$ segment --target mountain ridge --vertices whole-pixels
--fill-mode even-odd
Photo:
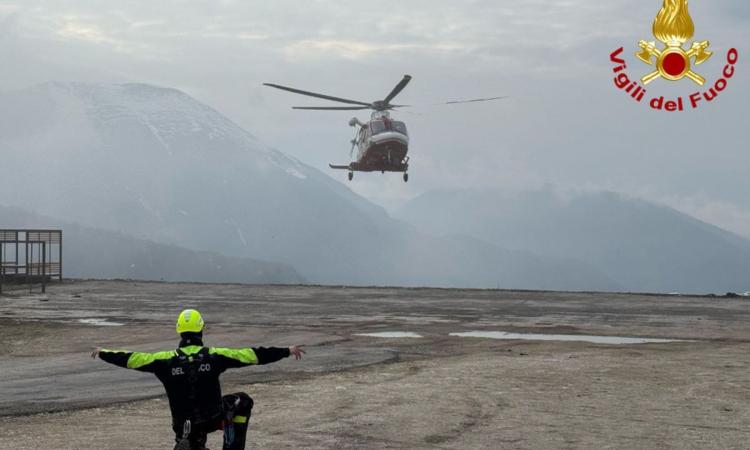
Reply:
[[[496,190],[474,190],[468,189],[425,193],[405,205],[394,215],[433,235],[455,234],[473,236],[502,247],[528,251],[551,257],[566,256],[592,265],[629,290],[667,292],[677,291],[708,292],[747,291],[750,272],[750,242],[739,236],[668,207],[633,197],[611,192],[561,193],[548,189],[513,194]]]

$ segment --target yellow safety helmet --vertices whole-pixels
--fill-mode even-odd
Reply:
[[[193,332],[197,333],[202,332],[204,325],[204,321],[201,315],[197,310],[191,309],[186,309],[179,314],[176,325],[176,330],[178,334],[189,332]]]

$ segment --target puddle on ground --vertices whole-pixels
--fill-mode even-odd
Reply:
[[[85,324],[99,326],[123,326],[123,323],[113,322],[100,318],[89,318],[87,319],[79,319],[78,322]]]
[[[422,336],[416,333],[410,332],[376,332],[372,333],[359,333],[354,335],[357,336],[378,337],[385,338],[422,338]]]
[[[681,342],[687,342],[682,340],[668,339],[607,336],[577,335],[543,334],[536,334],[516,333],[489,331],[474,331],[470,332],[450,333],[450,336],[483,338],[507,340],[523,340],[546,341],[567,341],[584,342],[600,344],[610,344],[614,345]]]

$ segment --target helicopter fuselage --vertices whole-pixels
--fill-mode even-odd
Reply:
[[[409,138],[406,126],[403,122],[393,120],[386,114],[375,115],[367,124],[352,120],[359,128],[355,141],[357,152],[356,160],[349,165],[351,171],[373,172],[377,171],[386,172],[406,172],[408,168],[408,152]]]
[[[404,181],[408,181],[408,156],[409,136],[404,122],[391,119],[388,113],[380,111],[373,114],[371,120],[364,123],[354,117],[349,123],[352,127],[358,127],[356,135],[352,142],[352,150],[357,149],[356,160],[347,165],[328,165],[334,169],[348,170],[350,181],[353,177],[353,172],[399,172],[404,173]]]

